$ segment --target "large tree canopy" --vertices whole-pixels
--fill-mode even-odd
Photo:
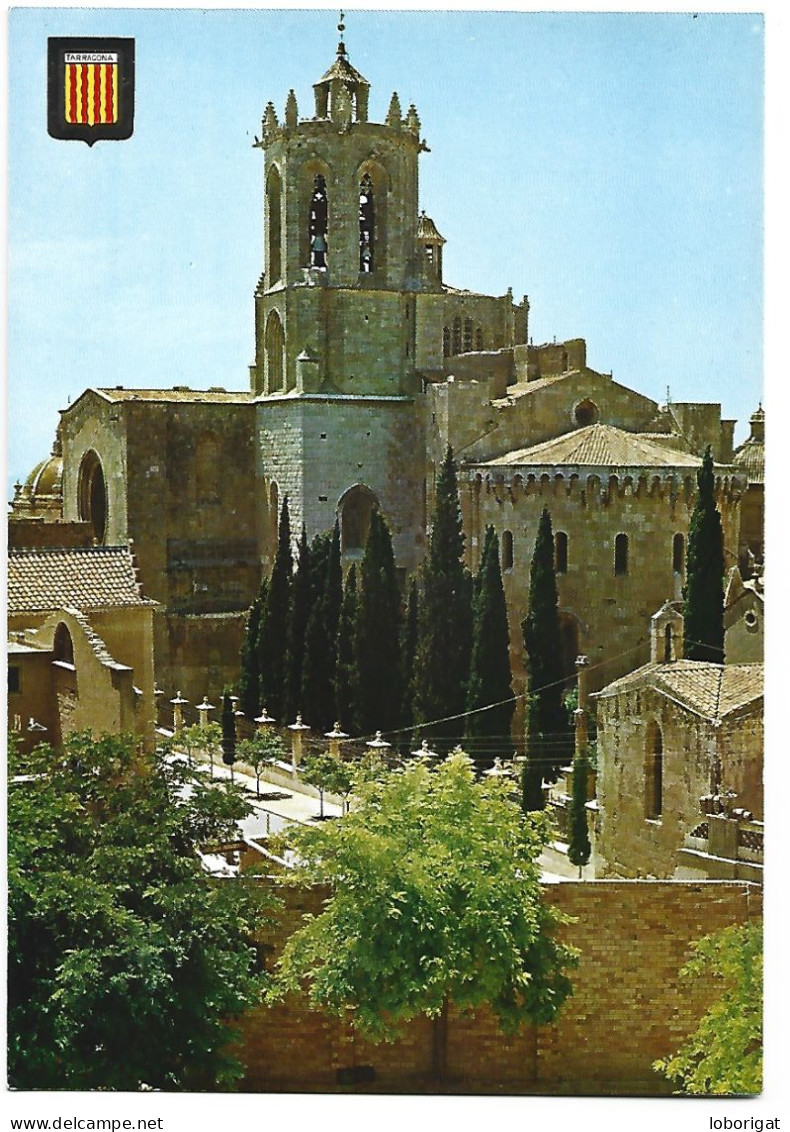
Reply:
[[[228,1086],[242,1069],[227,1047],[234,1034],[227,1024],[260,1000],[265,980],[251,941],[264,909],[264,890],[253,876],[219,883],[201,869],[197,847],[233,838],[247,805],[234,786],[207,781],[181,761],[139,757],[131,740],[72,735],[61,753],[44,746],[13,762],[9,794],[8,1061],[10,1083],[18,1089],[207,1089]]]
[[[695,1031],[672,1056],[655,1063],[654,1068],[676,1083],[680,1092],[693,1095],[753,1095],[762,1090],[762,931],[759,922],[735,925],[702,939],[694,945],[694,955],[680,972],[688,980],[703,980],[711,989],[711,1003]]]
[[[501,782],[475,778],[471,760],[459,750],[433,770],[417,759],[381,779],[360,783],[351,811],[340,821],[296,831],[294,843],[300,863],[294,882],[330,884],[332,895],[321,914],[309,920],[290,937],[281,958],[276,979],[279,994],[306,986],[311,1005],[338,1016],[347,1015],[352,1024],[373,1041],[396,1036],[404,1022],[420,1014],[441,1017],[450,1001],[461,1011],[489,1003],[503,1029],[510,1032],[525,1022],[548,1023],[572,989],[566,971],[573,961],[573,953],[554,938],[553,930],[561,915],[543,900],[537,859],[549,836],[545,815],[523,815]]]

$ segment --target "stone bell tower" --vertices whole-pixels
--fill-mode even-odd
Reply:
[[[362,553],[371,507],[378,505],[392,527],[398,564],[410,570],[419,558],[423,527],[424,443],[422,439],[421,382],[415,368],[416,292],[423,286],[422,249],[418,239],[418,157],[423,148],[418,114],[412,105],[404,117],[397,94],[393,94],[384,123],[369,121],[370,85],[350,61],[342,35],[333,64],[314,86],[314,116],[301,119],[295,94],[289,92],[281,122],[271,102],[265,108],[259,145],[264,152],[264,223],[265,269],[256,291],[256,358],[251,370],[251,386],[258,399],[259,477],[264,481],[263,556],[271,554],[276,508],[287,493],[294,532],[305,522],[309,536],[331,527],[340,515],[343,552],[348,560]]]

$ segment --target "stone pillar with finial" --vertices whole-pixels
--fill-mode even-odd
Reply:
[[[183,705],[190,702],[182,696],[179,689],[175,698],[170,701],[173,706],[173,731],[174,735],[178,735],[183,729]]]
[[[309,726],[303,723],[301,714],[298,712],[295,723],[288,726],[292,736],[292,769],[295,774],[302,758],[303,746],[303,733],[310,730]]]
[[[325,738],[329,739],[329,751],[332,756],[338,758],[340,757],[340,744],[341,740],[348,738],[348,734],[342,731],[339,722],[335,722],[332,731],[325,733]]]
[[[427,739],[423,739],[420,748],[411,751],[412,757],[423,760],[428,763],[433,763],[439,759],[438,753],[429,748],[429,744]]]
[[[201,729],[205,729],[208,725],[209,721],[209,713],[215,709],[215,706],[209,703],[207,695],[204,695],[204,701],[197,706],[199,717],[199,725]]]
[[[258,717],[255,717],[254,722],[258,724],[259,731],[263,732],[276,723],[275,718],[269,715],[266,706],[262,706],[261,713]]]
[[[377,730],[374,739],[366,742],[366,747],[380,754],[382,754],[384,750],[390,749],[391,744],[382,739],[382,732]]]

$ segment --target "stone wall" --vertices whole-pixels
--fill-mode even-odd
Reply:
[[[727,716],[717,727],[647,686],[597,701],[599,764],[597,786],[600,821],[595,848],[596,876],[646,877],[672,877],[678,862],[678,853],[687,834],[702,820],[698,800],[713,791],[717,773],[722,787],[738,793],[738,803],[762,818],[762,763],[763,741],[762,702]],[[646,815],[647,759],[656,724],[661,729],[663,809],[660,817]]]
[[[579,967],[572,974],[575,991],[552,1026],[526,1027],[510,1038],[500,1031],[488,1009],[460,1017],[451,1011],[448,1026],[449,1091],[528,1093],[640,1093],[668,1091],[666,1083],[652,1071],[652,1061],[673,1051],[694,1027],[709,1002],[711,988],[702,981],[681,984],[678,974],[693,941],[729,925],[761,917],[760,889],[740,882],[568,882],[547,886],[546,897],[574,920],[561,929],[564,938],[580,951]],[[376,1082],[368,1088],[430,1091],[432,1022],[421,1017],[407,1027],[402,1041],[374,1046],[360,1039],[346,1024],[306,1009],[304,1002],[293,998],[275,1008],[254,1010],[243,1021],[241,1050],[247,1070],[243,1085],[247,1091],[327,1091],[336,1085],[339,1071],[372,1066]],[[321,893],[287,893],[288,907],[278,929],[266,936],[270,963],[305,911],[318,912]]]

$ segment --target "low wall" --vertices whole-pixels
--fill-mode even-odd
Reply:
[[[448,1027],[448,1069],[451,1080],[442,1090],[459,1092],[637,1094],[668,1092],[667,1083],[652,1072],[652,1061],[673,1051],[694,1028],[710,1001],[710,987],[699,980],[690,985],[679,980],[679,969],[689,956],[691,943],[707,934],[761,916],[761,888],[749,884],[713,881],[601,881],[555,883],[546,887],[546,898],[575,920],[561,929],[563,938],[581,952],[579,966],[572,974],[574,992],[552,1026],[525,1027],[513,1037],[502,1034],[489,1010],[458,1016],[451,1012]],[[243,1088],[249,1091],[325,1091],[337,1088],[339,1073],[347,1079],[363,1067],[373,1067],[375,1081],[354,1088],[423,1092],[431,1090],[432,1022],[422,1017],[407,1027],[402,1041],[374,1046],[360,1039],[348,1025],[309,1010],[303,1000],[293,998],[272,1009],[260,1008],[246,1017],[243,1024],[242,1053],[247,1069]],[[281,923],[267,942],[275,955],[306,912],[318,912],[323,894],[289,892]]]

